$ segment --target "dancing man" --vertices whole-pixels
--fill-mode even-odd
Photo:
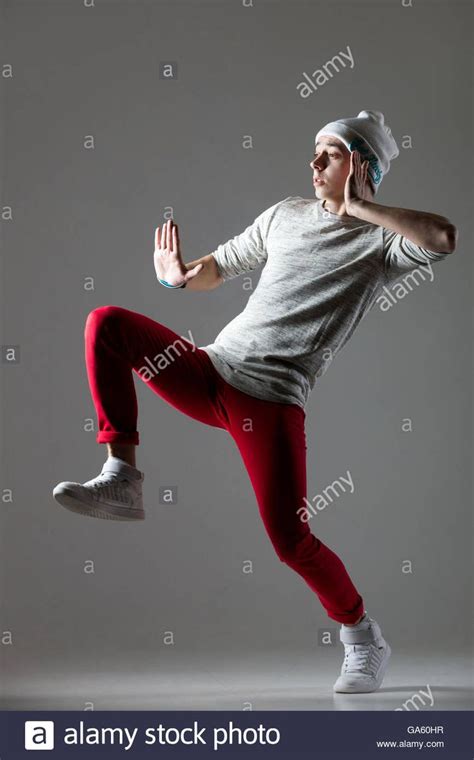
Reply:
[[[307,503],[305,407],[310,391],[369,310],[378,302],[382,311],[391,285],[402,277],[414,277],[455,251],[458,231],[446,217],[431,213],[381,205],[373,199],[399,150],[381,112],[364,110],[355,117],[332,121],[318,131],[311,163],[314,197],[289,196],[263,211],[241,234],[218,246],[214,252],[186,264],[183,260],[177,224],[170,220],[155,232],[154,269],[162,287],[196,291],[211,290],[263,264],[260,278],[243,311],[219,333],[212,344],[198,347],[161,322],[119,306],[100,306],[89,313],[85,326],[85,359],[90,388],[98,420],[97,444],[106,444],[108,456],[99,475],[83,483],[67,481],[57,484],[52,494],[63,507],[83,515],[114,520],[144,520],[142,488],[144,473],[136,467],[135,449],[139,442],[137,402],[133,372],[171,406],[197,421],[227,431],[235,443],[250,478],[264,527],[279,559],[300,575],[313,591],[331,619],[338,621],[346,655],[333,689],[339,692],[373,692],[381,686],[391,652],[377,621],[368,615],[362,598],[339,556],[310,531]]]

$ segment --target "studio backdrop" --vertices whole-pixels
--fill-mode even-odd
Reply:
[[[135,689],[135,706],[241,708],[242,699],[229,696],[228,663],[262,663],[273,651],[291,674],[307,655],[316,679],[326,660],[339,660],[337,629],[304,581],[278,559],[262,524],[252,487],[235,444],[225,431],[201,424],[168,405],[135,376],[139,407],[137,465],[144,473],[145,522],[133,524],[87,519],[61,509],[51,495],[58,480],[86,481],[100,471],[106,451],[94,441],[98,428],[84,364],[84,326],[89,312],[101,305],[117,305],[145,314],[203,347],[243,309],[262,275],[260,267],[211,291],[167,290],[157,280],[153,264],[154,230],[171,216],[179,226],[184,261],[197,260],[241,232],[263,211],[287,196],[314,198],[311,168],[315,133],[325,123],[371,108],[383,112],[401,151],[375,198],[381,204],[427,211],[449,217],[460,231],[457,252],[432,267],[432,277],[415,278],[377,303],[313,390],[306,408],[308,499],[317,505],[310,529],[342,558],[372,615],[381,618],[399,657],[433,654],[433,665],[415,682],[420,686],[439,676],[439,655],[448,657],[448,669],[468,657],[472,641],[472,417],[472,81],[470,51],[471,6],[462,2],[378,2],[160,1],[19,1],[2,3],[2,508],[2,647],[5,709],[58,708],[62,694],[71,709],[130,706],[116,695]],[[209,693],[194,687],[203,672],[209,674]],[[330,648],[321,644],[324,631],[333,638]],[[255,708],[268,704],[253,694]],[[391,710],[403,697],[393,692]],[[107,687],[96,686],[107,673]],[[292,708],[283,697],[278,707]]]

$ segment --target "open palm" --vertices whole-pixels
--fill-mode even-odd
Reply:
[[[372,200],[373,194],[368,176],[369,161],[361,162],[360,152],[354,150],[350,155],[350,170],[346,180],[344,191],[344,200],[347,213],[350,213],[351,204],[361,200]]]
[[[170,285],[175,286],[179,286],[186,283],[197,275],[201,271],[203,264],[199,264],[188,270],[183,262],[181,254],[178,227],[170,218],[161,228],[157,227],[155,231],[154,265],[157,278],[165,281]]]

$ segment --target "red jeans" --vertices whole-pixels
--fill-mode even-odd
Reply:
[[[164,325],[136,312],[117,306],[103,306],[90,311],[85,326],[85,355],[89,384],[98,419],[97,443],[117,442],[139,444],[137,399],[133,371],[158,395],[178,410],[202,423],[227,430],[235,441],[251,481],[263,523],[279,559],[298,573],[316,594],[330,618],[342,623],[353,623],[364,613],[364,605],[342,562],[335,553],[311,533],[308,523],[301,520],[298,512],[306,503],[306,454],[305,411],[299,405],[274,402],[257,398],[238,390],[220,376],[206,352]]]

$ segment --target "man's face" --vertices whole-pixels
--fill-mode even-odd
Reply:
[[[313,174],[313,185],[316,197],[320,199],[328,199],[340,201],[344,200],[344,191],[346,180],[350,170],[350,152],[346,147],[337,137],[329,135],[320,137],[315,147],[314,157],[310,164]],[[320,177],[321,183],[314,183]]]

